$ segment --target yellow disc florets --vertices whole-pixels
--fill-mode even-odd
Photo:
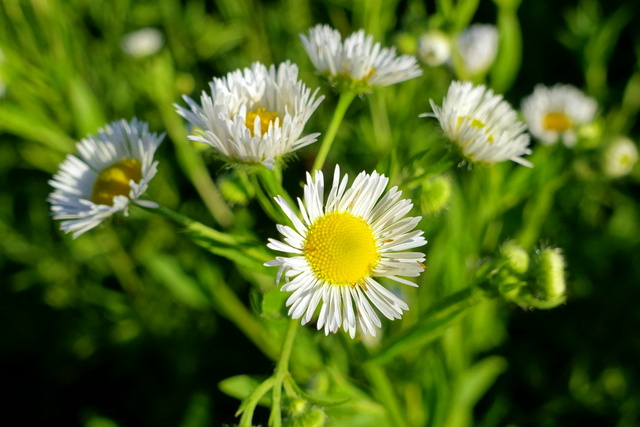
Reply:
[[[97,204],[109,205],[113,205],[113,198],[118,195],[128,196],[130,192],[130,181],[132,180],[137,183],[142,179],[142,172],[141,163],[136,159],[125,159],[111,165],[100,172],[93,186],[91,201]]]
[[[572,123],[569,117],[565,114],[561,112],[548,112],[544,118],[543,127],[548,130],[560,132],[564,132],[568,130],[572,127]]]
[[[252,136],[254,136],[254,125],[256,117],[259,117],[261,128],[261,135],[265,134],[268,130],[270,123],[274,122],[279,117],[278,113],[269,111],[261,107],[255,110],[249,111],[246,114],[245,125],[250,131]]]
[[[355,216],[349,212],[331,212],[317,219],[309,228],[304,245],[304,255],[316,277],[330,284],[355,286],[363,283],[364,278],[369,277],[381,258],[374,234],[372,229],[362,217]]]

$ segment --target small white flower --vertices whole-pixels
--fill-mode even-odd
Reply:
[[[403,311],[408,309],[407,304],[379,283],[375,278],[384,277],[409,286],[417,285],[399,276],[417,277],[424,269],[424,253],[401,251],[426,245],[422,231],[414,230],[421,217],[405,217],[413,205],[409,199],[399,200],[402,194],[395,186],[382,196],[389,180],[385,175],[360,173],[347,191],[348,176],[341,177],[339,167],[336,166],[332,185],[325,204],[324,199],[324,176],[317,170],[314,181],[309,173],[304,190],[304,200],[297,199],[301,215],[296,214],[282,197],[276,197],[277,201],[294,226],[277,225],[278,230],[284,237],[284,242],[269,238],[268,248],[294,255],[289,257],[278,257],[265,265],[280,267],[277,278],[278,283],[283,273],[287,283],[281,287],[283,291],[293,292],[287,301],[290,315],[295,319],[302,318],[302,324],[309,323],[320,304],[317,328],[324,328],[325,334],[337,332],[341,327],[354,338],[357,324],[365,335],[374,335],[381,322],[373,307],[390,319],[401,318]]]
[[[494,62],[497,55],[498,47],[498,32],[495,26],[488,24],[473,24],[456,37],[456,50],[466,74],[472,76],[485,74]]]
[[[577,128],[592,121],[597,111],[597,104],[595,100],[586,96],[578,89],[571,85],[556,84],[552,87],[537,85],[532,94],[522,101],[522,111],[531,133],[544,144],[548,145],[555,144],[560,138],[567,147],[574,147],[577,141]]]
[[[449,37],[440,31],[431,31],[422,35],[419,40],[418,53],[419,58],[428,65],[432,67],[438,66],[448,61],[451,56],[451,41]]]
[[[615,140],[607,149],[604,156],[604,171],[608,177],[616,178],[624,176],[630,173],[638,160],[638,150],[633,141],[626,137],[622,137]]]
[[[55,189],[48,198],[51,208],[53,219],[62,220],[60,227],[65,232],[73,232],[74,238],[97,226],[105,219],[118,212],[122,211],[126,214],[130,202],[153,207],[153,203],[137,200],[148,189],[148,184],[157,172],[157,161],[153,161],[154,153],[164,137],[148,131],[148,125],[135,119],[128,122],[124,120],[116,121],[99,130],[96,135],[90,135],[77,144],[78,156],[68,155],[49,184]]]
[[[184,98],[191,110],[177,105],[177,112],[194,126],[195,135],[188,136],[190,140],[202,142],[213,147],[231,163],[261,164],[272,170],[275,162],[287,154],[315,142],[319,133],[301,136],[306,123],[324,97],[316,98],[318,90],[311,92],[298,77],[298,67],[287,60],[276,68],[273,64],[268,68],[262,64],[256,62],[249,68],[232,72],[221,78],[214,78],[210,84],[211,96],[203,91],[201,97],[201,106],[185,95]]]
[[[429,100],[434,113],[424,113],[421,117],[434,117],[438,119],[441,127],[448,138],[461,153],[464,158],[472,162],[492,164],[503,161],[510,160],[525,166],[531,167],[532,163],[520,157],[531,152],[528,146],[530,137],[525,133],[526,125],[517,120],[517,112],[499,95],[494,95],[493,91],[482,85],[476,86],[469,82],[463,82],[453,81],[450,86],[441,108],[434,104],[434,100]]]
[[[395,48],[382,48],[380,44],[373,41],[373,37],[360,30],[352,34],[343,41],[339,32],[327,25],[319,24],[309,30],[308,36],[300,35],[303,44],[306,51],[318,72],[340,89],[362,93],[376,88],[390,85],[416,77],[422,74],[415,57],[407,55],[397,56]]]
[[[164,38],[162,33],[158,30],[154,28],[144,28],[128,34],[123,37],[121,44],[123,51],[127,54],[133,57],[144,57],[158,52],[162,47],[164,43]]]

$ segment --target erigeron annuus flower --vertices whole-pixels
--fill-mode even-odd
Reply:
[[[586,96],[578,89],[571,85],[556,84],[552,87],[537,85],[532,94],[524,99],[522,103],[522,111],[531,133],[544,144],[548,145],[555,144],[560,138],[567,147],[574,147],[577,141],[577,131],[579,126],[589,123],[593,120],[597,111],[597,104],[595,100]]]
[[[466,75],[473,76],[485,74],[494,62],[497,55],[498,47],[498,32],[495,26],[488,24],[474,24],[458,35],[455,40],[456,54]]]
[[[68,155],[49,184],[55,189],[48,198],[51,208],[53,219],[62,220],[60,227],[65,232],[72,232],[74,238],[97,226],[107,218],[120,211],[126,214],[130,202],[153,207],[151,202],[139,200],[140,196],[147,190],[149,182],[156,175],[158,162],[153,160],[154,155],[164,136],[149,132],[147,124],[134,119],[130,121],[122,120],[114,122],[101,129],[94,135],[89,135],[77,144],[78,156]]]
[[[302,42],[307,53],[318,72],[341,90],[350,91],[360,93],[369,91],[375,88],[391,85],[416,77],[422,74],[415,57],[407,55],[397,55],[395,48],[382,48],[380,44],[373,41],[373,37],[360,29],[343,40],[339,32],[327,25],[319,24],[309,30],[308,35],[300,35]]]
[[[121,41],[121,49],[128,55],[134,57],[144,57],[158,52],[162,47],[164,43],[164,36],[160,31],[154,28],[148,27],[126,34]]]
[[[417,277],[424,269],[424,253],[401,251],[426,245],[422,231],[414,230],[421,217],[405,217],[413,205],[409,199],[399,200],[402,194],[395,186],[382,196],[389,180],[383,174],[361,172],[347,190],[348,176],[341,177],[339,167],[336,166],[332,185],[325,204],[324,199],[324,178],[322,172],[317,171],[314,180],[308,173],[303,200],[298,199],[300,217],[282,197],[275,198],[294,226],[278,225],[278,230],[285,237],[283,242],[273,239],[269,239],[268,248],[294,255],[287,257],[278,257],[265,265],[279,267],[277,283],[284,272],[286,282],[280,290],[292,293],[288,299],[289,313],[294,319],[302,318],[302,324],[309,323],[320,304],[317,328],[324,328],[325,334],[337,332],[341,327],[354,338],[357,324],[365,335],[375,335],[382,324],[373,307],[390,319],[400,318],[404,310],[408,310],[407,304],[377,281],[376,277],[384,277],[406,285],[417,286],[412,282],[398,276]]]
[[[440,108],[430,99],[433,113],[424,113],[420,117],[434,117],[438,119],[442,129],[455,148],[465,159],[474,163],[483,163],[490,164],[510,160],[525,166],[531,167],[532,163],[520,157],[531,152],[528,146],[530,137],[525,132],[527,126],[517,120],[517,112],[499,95],[494,95],[493,91],[482,85],[476,86],[469,82],[461,82],[455,81],[451,84]]]
[[[638,149],[633,141],[626,137],[621,137],[614,140],[604,153],[604,161],[603,168],[606,175],[613,178],[616,178],[624,176],[630,173],[638,160]]]
[[[423,34],[419,39],[418,46],[418,55],[421,60],[431,67],[435,67],[445,63],[451,58],[451,40],[449,36],[440,31],[434,30]]]
[[[214,78],[210,84],[211,95],[203,91],[201,97],[201,106],[185,95],[184,98],[190,109],[176,105],[177,112],[194,126],[194,134],[189,136],[190,140],[202,142],[215,148],[228,162],[238,164],[261,164],[272,170],[275,162],[293,151],[315,142],[319,133],[302,135],[306,123],[324,97],[316,97],[318,90],[312,93],[298,77],[298,66],[287,61],[276,66],[272,65],[268,68],[263,64],[256,62],[249,68],[232,72],[221,78]]]

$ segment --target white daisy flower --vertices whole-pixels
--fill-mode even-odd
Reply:
[[[434,113],[424,113],[420,117],[434,117],[438,119],[445,134],[465,159],[472,162],[492,164],[503,161],[510,160],[525,166],[531,167],[532,163],[520,157],[531,152],[528,146],[530,137],[525,133],[526,125],[517,120],[517,112],[499,95],[494,95],[493,91],[482,85],[476,86],[469,82],[453,81],[450,86],[441,108],[435,105],[434,100],[429,100]]]
[[[634,142],[628,138],[624,137],[620,137],[613,142],[606,150],[604,156],[604,163],[603,167],[606,175],[612,178],[616,178],[624,176],[630,173],[638,160],[638,150]]]
[[[332,186],[325,204],[324,199],[324,176],[317,170],[314,181],[308,173],[303,200],[298,199],[300,217],[281,196],[275,198],[294,226],[277,225],[278,230],[284,237],[284,242],[269,238],[268,248],[294,255],[289,257],[278,257],[264,265],[280,267],[277,277],[277,283],[284,272],[286,282],[281,291],[293,292],[287,301],[290,315],[295,319],[302,318],[302,324],[309,323],[320,304],[317,326],[318,330],[324,327],[325,334],[337,332],[341,327],[354,338],[357,324],[365,335],[374,335],[381,322],[373,307],[390,319],[401,318],[403,311],[408,309],[407,304],[377,281],[375,277],[384,277],[409,286],[417,286],[412,282],[398,276],[417,277],[424,269],[424,253],[400,251],[426,245],[422,230],[414,230],[421,217],[405,217],[413,205],[409,199],[400,200],[401,193],[395,186],[382,196],[389,180],[385,175],[360,173],[347,191],[348,176],[341,177],[339,167],[336,166]]]
[[[301,136],[306,123],[324,97],[316,98],[318,90],[311,92],[298,77],[298,67],[287,60],[276,68],[273,64],[269,68],[257,62],[250,68],[234,71],[221,78],[214,78],[210,84],[211,96],[203,91],[201,97],[201,106],[185,95],[184,98],[191,110],[177,105],[177,112],[194,126],[195,135],[188,136],[190,140],[202,142],[213,147],[231,163],[261,164],[272,170],[275,162],[287,154],[315,142],[319,133]]]
[[[122,38],[121,47],[126,54],[133,57],[144,57],[158,52],[162,47],[164,43],[164,36],[158,29],[148,27],[129,33]]]
[[[78,156],[68,155],[49,184],[55,189],[48,198],[51,208],[53,219],[62,220],[60,227],[65,232],[72,232],[75,238],[99,225],[105,219],[118,212],[122,211],[126,214],[130,202],[148,206],[156,205],[138,199],[148,189],[148,184],[157,172],[157,161],[153,161],[154,154],[165,135],[149,134],[148,125],[134,118],[129,122],[122,120],[114,122],[99,130],[96,135],[90,135],[77,144]]]
[[[466,74],[472,76],[482,75],[486,73],[496,59],[498,48],[498,31],[495,26],[488,24],[473,24],[456,37],[456,51],[459,59]]]
[[[544,144],[548,145],[555,144],[560,138],[567,147],[574,147],[577,141],[577,130],[579,126],[589,123],[594,119],[598,106],[595,100],[586,96],[578,89],[571,85],[556,84],[553,88],[542,85],[537,85],[532,94],[522,101],[522,111],[531,133]]]
[[[309,30],[308,36],[300,35],[303,44],[306,51],[318,72],[341,90],[346,90],[361,93],[377,88],[390,85],[416,77],[422,74],[415,57],[407,55],[397,56],[395,48],[382,48],[380,44],[373,41],[373,37],[360,30],[352,34],[343,41],[339,32],[327,25],[319,24]]]
[[[443,64],[449,60],[451,56],[451,40],[447,35],[440,31],[434,30],[436,31],[430,31],[422,35],[419,40],[418,51],[418,55],[421,60],[431,67],[435,67]]]

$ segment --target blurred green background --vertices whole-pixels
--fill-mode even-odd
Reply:
[[[221,165],[205,156],[206,165],[187,139],[184,124],[172,107],[184,93],[196,98],[211,78],[259,61],[269,64],[290,59],[301,67],[301,78],[310,88],[321,87],[327,98],[306,129],[320,132],[328,123],[335,96],[316,76],[297,36],[316,23],[329,23],[344,33],[363,27],[380,41],[412,54],[419,34],[439,22],[435,13],[442,2],[309,0],[255,1],[249,0],[177,1],[2,0],[0,8],[0,81],[6,86],[0,103],[0,382],[5,390],[0,415],[1,425],[128,426],[215,426],[233,422],[238,402],[219,391],[218,382],[234,374],[267,374],[274,365],[220,313],[225,311],[207,298],[207,284],[223,280],[250,306],[253,294],[242,271],[192,244],[173,224],[133,208],[128,219],[119,218],[75,240],[62,234],[49,216],[48,182],[76,141],[110,121],[134,116],[149,122],[152,130],[169,134],[159,151],[159,172],[149,188],[152,198],[215,227],[207,207],[211,178],[238,203],[238,221],[265,238],[275,236],[274,224],[248,215]],[[554,245],[563,248],[568,262],[569,297],[566,305],[551,311],[528,312],[514,306],[502,309],[504,324],[484,333],[496,340],[483,354],[504,356],[509,365],[474,408],[477,426],[640,425],[640,309],[640,179],[637,169],[633,175],[612,183],[585,177],[557,190],[540,233]],[[636,120],[640,104],[640,32],[637,1],[523,1],[518,12],[523,38],[522,68],[506,96],[515,106],[539,84],[572,83],[599,101],[609,134],[626,134],[637,140],[640,130]],[[371,170],[390,147],[402,140],[410,147],[435,128],[433,124],[398,125],[428,110],[428,98],[441,99],[452,77],[446,69],[425,70],[425,77],[372,95],[367,102],[355,102],[341,130],[341,139],[355,143],[336,146],[333,159],[348,161],[350,171]],[[124,35],[147,26],[159,30],[165,40],[159,52],[142,57],[128,56],[121,47]],[[313,161],[313,147],[305,148],[287,172],[300,177]],[[496,4],[482,0],[472,22],[496,22]],[[374,122],[360,111],[370,109],[374,117],[387,107],[388,121]],[[296,182],[290,182],[291,195],[300,195]],[[436,230],[443,218],[434,218],[430,228]],[[213,178],[197,172],[206,166]]]

